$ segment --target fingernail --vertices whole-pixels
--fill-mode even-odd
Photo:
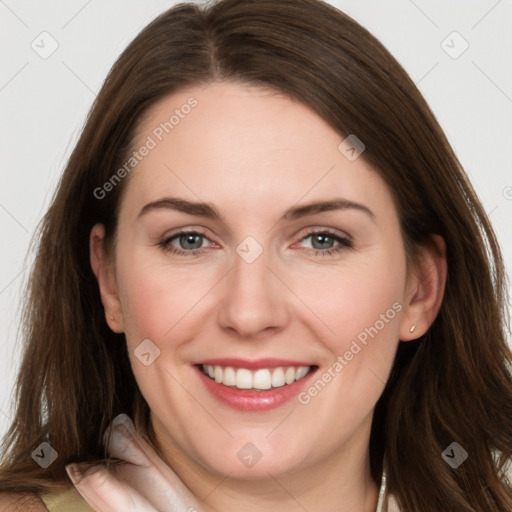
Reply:
[[[135,429],[134,425],[132,421],[128,415],[122,413],[115,417],[112,422],[112,426],[115,427],[120,426],[124,426],[130,433],[134,433]]]
[[[124,442],[131,440],[132,436],[131,432],[130,431],[125,424],[115,424],[117,425],[113,425],[113,437],[120,438]]]
[[[126,440],[130,440],[132,436],[131,432],[124,423],[115,423],[113,421],[111,426],[107,428],[103,436],[103,443],[106,447],[110,436],[110,439],[116,438]]]
[[[67,473],[69,477],[73,483],[75,485],[81,481],[82,475],[79,469],[78,465],[73,463],[74,464],[70,464],[65,467]]]
[[[130,440],[130,434],[135,434],[135,428],[131,420],[128,415],[124,414],[120,414],[114,418],[111,423],[106,429],[103,435],[103,445],[106,446],[108,445],[109,435],[111,439],[115,433],[117,438],[120,436],[126,439]]]

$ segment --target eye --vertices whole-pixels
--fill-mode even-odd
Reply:
[[[301,239],[301,242],[311,238],[311,242],[312,248],[308,250],[312,251],[315,256],[328,256],[335,255],[346,249],[353,248],[353,243],[350,238],[341,236],[328,230],[324,230],[320,231],[315,231],[311,232]],[[333,246],[337,241],[338,245]]]
[[[194,256],[202,253],[204,248],[210,245],[203,245],[207,239],[205,234],[199,231],[181,231],[161,240],[158,244],[162,249],[173,254],[187,256]],[[304,241],[311,238],[312,248],[306,250],[316,256],[328,256],[335,255],[346,249],[353,248],[353,243],[350,238],[341,236],[328,230],[322,230],[320,231],[313,231],[302,237],[300,241]]]
[[[207,240],[204,233],[197,231],[181,231],[160,241],[158,245],[163,249],[177,255],[192,256],[203,252],[201,248],[209,246],[203,246],[203,242]],[[174,240],[181,247],[177,247],[173,243]]]

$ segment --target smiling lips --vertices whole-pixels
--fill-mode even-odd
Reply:
[[[198,369],[198,374],[206,387],[214,397],[232,408],[244,411],[263,411],[275,408],[290,400],[298,394],[318,367],[314,365],[308,365],[303,362],[277,359],[262,359],[255,361],[236,359],[217,359],[205,361],[194,366]]]
[[[268,368],[264,368],[253,371],[243,368],[224,367],[217,365],[201,365],[203,373],[224,386],[232,386],[241,389],[267,390],[272,388],[276,388],[291,384],[296,381],[301,379],[309,373],[311,367],[309,366]]]

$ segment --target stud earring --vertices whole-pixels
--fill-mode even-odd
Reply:
[[[413,333],[416,327],[416,325],[412,325],[410,329],[410,333]]]
[[[114,320],[114,318],[111,314],[110,316],[110,319],[113,320]]]

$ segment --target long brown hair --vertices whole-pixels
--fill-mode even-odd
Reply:
[[[24,352],[16,388],[16,416],[4,440],[4,456],[0,472],[0,490],[41,493],[69,483],[64,467],[69,462],[102,460],[105,456],[102,440],[103,431],[117,414],[123,412],[134,417],[137,428],[151,437],[148,407],[139,391],[130,366],[124,336],[111,332],[106,323],[97,285],[89,263],[89,233],[98,221],[106,225],[107,240],[114,240],[119,200],[127,180],[123,180],[100,200],[94,193],[126,162],[141,115],[158,100],[185,87],[222,79],[271,87],[306,104],[343,136],[354,134],[367,145],[363,156],[387,182],[395,201],[408,258],[436,232],[447,244],[448,275],[442,307],[432,326],[419,341],[400,344],[391,376],[375,411],[370,442],[371,470],[378,484],[385,467],[388,486],[405,512],[512,511],[512,490],[500,472],[512,454],[512,356],[506,341],[508,317],[504,267],[498,243],[486,214],[435,117],[408,75],[378,40],[348,16],[320,0],[222,0],[204,5],[180,4],[161,14],[136,37],[113,66],[94,104],[78,142],[70,158],[51,205],[40,225],[37,256],[29,282],[23,317]],[[42,441],[48,441],[59,456],[46,470],[39,467],[30,455]],[[453,470],[440,455],[455,440],[470,455],[462,465]]]

